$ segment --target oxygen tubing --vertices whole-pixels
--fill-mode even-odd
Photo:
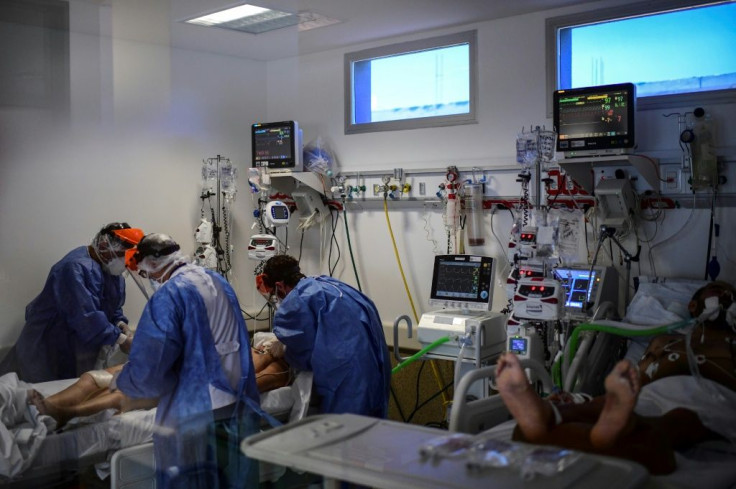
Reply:
[[[569,340],[570,348],[570,353],[567,361],[569,362],[574,358],[577,351],[579,334],[585,331],[595,331],[604,332],[620,336],[652,336],[667,333],[686,326],[693,324],[694,319],[690,319],[666,325],[647,329],[629,329],[613,326],[588,323],[577,326],[572,333]]]
[[[352,248],[349,230],[347,218],[347,215],[344,204],[343,207],[343,216],[345,224],[346,233],[348,246],[352,264],[356,281],[359,291],[363,292],[360,282],[356,266]]]
[[[397,262],[399,269],[412,310],[415,320],[418,324],[419,319],[406,279],[399,255],[398,249],[395,240],[388,212],[388,207],[386,198],[384,196],[384,209],[385,215]]]
[[[442,344],[448,342],[451,338],[448,336],[440,338],[439,339],[428,345],[413,355],[409,357],[399,364],[395,366],[392,370],[392,374],[394,374],[415,361],[429,351],[436,348]]]

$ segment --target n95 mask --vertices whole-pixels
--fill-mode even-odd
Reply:
[[[107,263],[103,264],[102,265],[104,271],[111,275],[118,276],[122,275],[126,269],[124,257],[119,257],[114,259]]]

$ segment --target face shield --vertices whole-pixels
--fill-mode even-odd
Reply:
[[[259,292],[264,298],[268,302],[277,310],[282,300],[278,292],[279,287],[277,282],[273,287],[266,284],[267,275],[262,273],[256,276],[256,287]]]
[[[127,228],[113,231],[97,233],[91,245],[104,271],[111,275],[120,276],[125,270],[125,254],[127,250],[133,247],[142,239],[143,235],[142,230],[135,228]]]
[[[130,250],[134,253],[128,253],[127,264],[128,268],[137,272],[141,277],[150,279],[154,288],[157,288],[164,280],[167,275],[175,266],[188,263],[190,259],[180,251],[176,251],[167,255],[157,257],[147,256],[138,261],[135,257],[135,250]]]

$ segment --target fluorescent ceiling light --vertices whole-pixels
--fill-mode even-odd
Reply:
[[[191,24],[235,30],[254,34],[258,34],[285,27],[297,25],[300,32],[338,23],[341,21],[310,12],[301,12],[297,14],[246,4],[241,5],[184,21]]]
[[[185,21],[186,23],[223,28],[256,34],[289,26],[299,24],[299,16],[295,14],[256,6],[247,4],[242,5]]]

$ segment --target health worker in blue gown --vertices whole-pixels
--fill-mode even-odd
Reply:
[[[144,236],[135,250],[129,251],[127,266],[151,281],[156,290],[145,307],[135,333],[135,338],[128,360],[116,380],[116,387],[130,398],[159,398],[153,438],[158,488],[203,488],[258,487],[258,464],[244,457],[239,448],[242,439],[258,431],[260,402],[250,350],[248,333],[235,292],[222,276],[193,264],[180,250],[180,246],[167,235],[154,233]]]
[[[279,302],[273,321],[273,332],[285,348],[284,357],[292,368],[313,372],[313,386],[320,399],[322,413],[351,413],[383,418],[387,417],[391,370],[388,350],[380,317],[374,303],[362,293],[347,284],[327,276],[307,277],[301,273],[298,261],[289,255],[278,255],[268,259],[263,268],[263,273],[256,277],[256,286],[263,295]]]
[[[129,352],[131,341],[127,319],[122,310],[125,299],[125,282],[122,275],[125,270],[125,252],[136,244],[143,236],[143,232],[124,223],[115,222],[107,225],[98,232],[90,245],[74,249],[52,267],[42,291],[26,308],[25,323],[17,342],[0,364],[0,374],[16,371],[21,380],[32,383],[79,377],[83,373],[94,369],[101,347],[119,345],[123,352]]]

